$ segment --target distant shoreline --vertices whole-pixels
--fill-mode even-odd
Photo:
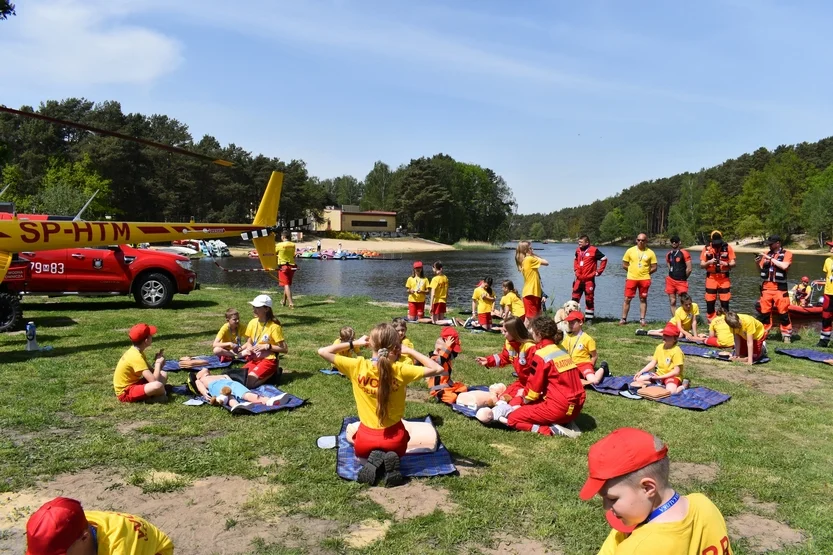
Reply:
[[[458,250],[454,246],[417,238],[398,238],[394,239],[378,238],[371,238],[366,241],[356,240],[344,240],[321,238],[321,244],[322,250],[337,250],[340,243],[343,250],[354,252],[361,250],[367,250],[382,253],[402,253],[435,252],[453,251]],[[297,248],[316,248],[318,240],[308,240],[295,243]],[[233,256],[246,256],[251,248],[230,247],[230,251]]]

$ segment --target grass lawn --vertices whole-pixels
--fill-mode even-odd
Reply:
[[[299,297],[295,311],[277,308],[291,352],[281,361],[286,373],[281,388],[310,402],[297,410],[240,418],[216,407],[185,407],[181,396],[165,404],[119,404],[112,389],[112,373],[119,356],[129,345],[125,331],[140,320],[160,327],[152,349],[164,347],[168,358],[207,353],[227,307],[238,307],[245,326],[254,289],[210,288],[177,298],[170,309],[153,311],[137,309],[130,300],[26,299],[26,320],[37,322],[39,343],[54,349],[40,354],[26,353],[23,333],[0,334],[0,547],[20,549],[24,521],[45,497],[75,491],[88,509],[118,509],[143,514],[172,536],[178,553],[472,553],[525,552],[595,553],[609,531],[599,499],[584,503],[576,497],[586,475],[586,453],[591,444],[616,427],[635,426],[654,432],[669,444],[675,485],[683,493],[702,491],[710,497],[731,523],[734,552],[833,553],[833,505],[830,501],[833,464],[833,392],[830,367],[772,354],[770,364],[750,367],[689,357],[685,373],[694,383],[732,394],[730,402],[703,413],[589,392],[579,424],[585,432],[577,441],[487,428],[425,398],[424,384],[411,385],[406,417],[432,416],[442,440],[460,464],[461,476],[417,480],[397,489],[370,488],[342,480],[335,475],[335,451],[316,448],[318,436],[337,434],[344,416],[356,414],[349,381],[317,372],[324,365],[315,350],[334,341],[341,325],[353,325],[359,333],[404,311],[362,298]],[[609,322],[588,327],[614,374],[633,374],[652,353],[657,341],[632,335],[636,326],[621,327]],[[500,335],[462,333],[463,352],[454,366],[455,379],[471,384],[509,383],[511,369],[482,369],[473,358],[501,350]],[[441,330],[431,325],[412,325],[408,335],[419,350],[428,351]],[[818,335],[808,330],[797,346],[813,347]],[[171,374],[171,383],[185,383],[186,373]]]

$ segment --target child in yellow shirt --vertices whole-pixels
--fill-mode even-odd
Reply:
[[[492,311],[494,306],[495,298],[492,288],[493,281],[491,277],[487,277],[480,282],[474,291],[472,297],[472,319],[476,318],[480,326],[485,330],[490,331],[492,326]]]
[[[587,501],[599,493],[607,510],[606,519],[613,528],[599,551],[599,555],[676,554],[696,554],[733,555],[725,522],[720,510],[704,495],[696,493],[682,496],[673,489],[669,482],[670,463],[667,454],[668,448],[660,439],[645,431],[633,428],[619,428],[593,445],[588,452],[589,475],[579,494],[580,499]]]
[[[503,295],[500,300],[500,311],[494,311],[493,315],[498,316],[505,320],[511,316],[524,321],[525,315],[525,310],[523,302],[519,296],[514,284],[511,280],[506,280],[502,282]]]
[[[412,276],[407,279],[406,284],[406,288],[408,292],[408,321],[416,322],[424,316],[426,294],[429,289],[429,281],[424,275],[422,261],[414,261]]]
[[[654,384],[664,386],[672,394],[682,392],[688,385],[688,380],[683,380],[684,354],[677,344],[680,329],[672,323],[668,323],[663,331],[663,344],[657,346],[650,362],[635,374],[631,387],[637,389]]]
[[[235,359],[242,349],[242,341],[239,329],[240,316],[238,311],[233,308],[229,308],[225,314],[226,323],[221,327],[216,336],[213,343],[213,353],[219,357],[221,361],[227,361]]]
[[[406,319],[397,317],[392,320],[392,325],[399,335],[401,345],[413,350],[415,345],[406,337],[407,329]],[[414,359],[406,353],[402,353],[397,362],[405,364],[414,364]]]
[[[429,286],[431,290],[430,302],[431,308],[431,322],[437,324],[445,320],[445,316],[447,309],[448,279],[443,272],[443,266],[441,262],[437,260],[432,267],[435,275],[432,279]]]

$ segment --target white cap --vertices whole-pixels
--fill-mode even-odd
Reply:
[[[266,295],[259,295],[252,301],[248,303],[254,307],[272,307],[272,300],[270,296]]]

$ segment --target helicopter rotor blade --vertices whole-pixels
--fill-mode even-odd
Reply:
[[[0,112],[43,120],[51,123],[85,130],[96,134],[114,137],[125,140],[168,151],[174,153],[210,162],[225,167],[229,167],[233,166],[233,162],[198,153],[181,148],[127,135],[90,126],[83,124],[60,119],[33,112],[27,112],[9,108],[0,104]]]

